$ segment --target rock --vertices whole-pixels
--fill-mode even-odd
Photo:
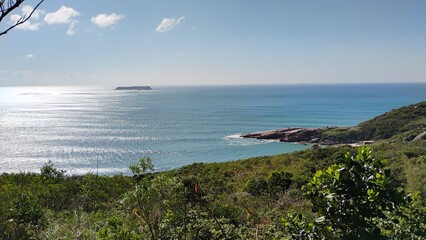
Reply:
[[[330,140],[324,140],[320,142],[321,145],[330,146],[332,146],[337,144],[339,144],[334,141]]]
[[[322,135],[322,130],[318,128],[285,128],[283,129],[271,130],[259,132],[250,133],[242,136],[244,138],[267,139],[276,139],[282,142],[312,142],[313,138],[318,142]]]
[[[403,142],[413,141],[412,140],[418,135],[411,135],[403,138]]]
[[[424,132],[420,134],[413,139],[413,141],[424,140],[426,140],[426,131],[424,131]]]
[[[344,138],[328,137],[323,135],[323,133],[328,131],[331,129],[336,129],[340,131],[349,129],[351,128],[345,127],[324,127],[320,128],[287,128],[257,132],[250,133],[240,136],[244,138],[267,139],[271,139],[278,140],[281,142],[289,142],[303,144],[317,144],[327,146],[333,146],[345,144],[353,144],[360,140],[352,136],[348,136]],[[361,143],[364,144],[371,144],[375,142],[366,140]]]
[[[283,129],[270,130],[264,131],[251,133],[244,135],[242,135],[243,138],[247,138],[264,139],[275,139],[277,140],[283,137],[287,131],[290,131],[299,128],[285,128]]]
[[[316,138],[320,138],[323,132],[319,129],[310,129],[302,128],[300,129],[296,129],[289,131],[287,131],[285,135],[281,138],[280,137],[280,141],[287,142],[311,142],[312,139]]]

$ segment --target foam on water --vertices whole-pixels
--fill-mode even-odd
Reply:
[[[226,136],[222,139],[227,140],[228,144],[233,145],[248,146],[252,145],[265,144],[274,142],[278,142],[277,140],[261,139],[257,139],[243,138],[241,133],[236,133],[238,134],[234,134]]]
[[[236,134],[229,135],[224,137],[224,139],[243,139],[242,136],[242,134],[240,133],[234,133]]]

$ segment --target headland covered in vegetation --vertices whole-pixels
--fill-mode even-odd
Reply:
[[[310,128],[289,128],[257,132],[241,135],[245,138],[268,139],[278,140],[282,142],[309,143],[324,145],[364,144],[371,143],[376,140],[386,139],[401,133],[408,135],[402,140],[407,141],[425,139],[424,116],[426,116],[425,103],[420,103],[400,108],[384,114],[367,121],[361,123],[353,127],[332,127]]]
[[[0,175],[0,238],[5,239],[258,239],[426,239],[426,143],[422,135],[426,129],[426,101],[394,110],[350,128],[332,128],[323,132],[320,138],[332,141],[362,140],[374,140],[368,147],[355,148],[347,145],[331,147],[315,146],[307,150],[284,154],[220,163],[195,163],[175,170],[154,173],[151,159],[144,158],[129,167],[134,176],[97,176],[92,174],[72,176],[48,163],[41,170],[40,174],[30,173],[4,174]]]

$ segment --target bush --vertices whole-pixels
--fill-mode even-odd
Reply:
[[[292,220],[288,217],[283,219],[284,224],[293,236],[303,236],[302,232],[308,232],[323,239],[332,237],[338,239],[383,239],[394,234],[399,225],[393,225],[389,223],[397,212],[403,220],[404,214],[410,207],[410,198],[395,182],[390,170],[386,169],[384,161],[374,159],[371,155],[371,148],[365,147],[358,149],[358,153],[354,156],[346,154],[346,162],[341,164],[333,164],[324,171],[319,170],[304,188],[305,193],[313,203],[313,211],[320,215],[314,223],[307,223],[303,217],[296,217]],[[422,234],[426,233],[424,228]]]
[[[284,171],[273,171],[267,179],[260,178],[258,179],[252,179],[248,181],[245,186],[245,190],[254,196],[268,196],[276,198],[279,194],[285,191],[290,187],[293,182],[293,176],[290,172]]]
[[[285,171],[274,171],[274,173],[273,171],[267,180],[268,190],[268,192],[272,195],[277,196],[278,194],[283,192],[287,190],[291,185],[293,182],[293,178],[292,180],[293,175],[289,172]]]

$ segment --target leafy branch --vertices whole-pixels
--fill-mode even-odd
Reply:
[[[5,6],[5,0],[0,0],[0,22],[2,22],[4,18],[21,5],[25,0],[19,0],[13,1],[15,0],[9,0],[7,4],[7,6]],[[24,23],[30,19],[33,14],[37,9],[45,0],[40,0],[39,2],[32,10],[29,14],[26,14],[19,18],[18,21],[5,30],[1,32],[0,31],[0,36],[6,34],[11,30],[16,27]]]

